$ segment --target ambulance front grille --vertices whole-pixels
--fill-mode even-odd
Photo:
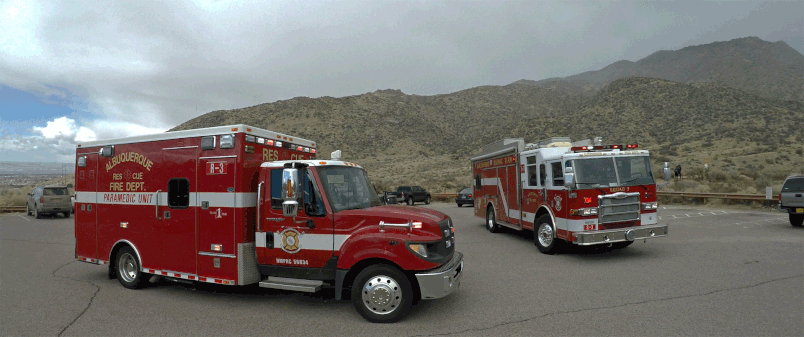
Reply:
[[[616,194],[603,195],[598,197],[599,205],[599,223],[601,224],[622,222],[631,221],[635,221],[640,219],[640,204],[639,193],[614,193]]]

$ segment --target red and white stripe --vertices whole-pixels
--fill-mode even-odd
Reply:
[[[143,272],[152,274],[157,275],[170,277],[183,279],[187,280],[204,282],[217,284],[230,285],[234,285],[237,283],[233,280],[219,279],[207,277],[203,277],[193,274],[189,274],[171,271],[166,271],[147,268],[143,268]]]
[[[79,256],[78,259],[79,261],[86,262],[94,264],[103,265],[108,265],[110,261],[106,261],[97,259],[82,257]]]

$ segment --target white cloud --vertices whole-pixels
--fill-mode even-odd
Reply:
[[[151,134],[164,132],[166,129],[151,128],[128,122],[104,120],[94,120],[81,125],[74,119],[64,116],[46,122],[46,126],[34,126],[31,130],[35,135],[29,136],[10,134],[4,131],[0,138],[0,150],[4,155],[3,160],[22,161],[48,161],[70,162],[75,158],[76,144],[87,141],[92,141],[98,139],[108,139]]]

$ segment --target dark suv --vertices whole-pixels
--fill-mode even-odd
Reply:
[[[71,197],[67,187],[61,186],[39,186],[34,188],[32,192],[28,194],[27,205],[27,215],[34,215],[37,219],[41,218],[43,214],[56,214],[60,213],[69,218],[71,213]]]
[[[403,201],[408,205],[411,206],[416,202],[424,202],[425,204],[429,204],[431,199],[431,194],[419,186],[398,186],[396,193],[398,200]]]
[[[788,176],[782,187],[780,195],[780,210],[789,214],[789,218],[791,225],[798,227],[802,227],[804,220],[804,175]]]

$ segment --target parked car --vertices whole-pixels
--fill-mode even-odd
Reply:
[[[780,194],[780,210],[789,214],[789,219],[792,226],[798,227],[802,227],[804,223],[804,175],[788,176],[782,186]]]
[[[396,195],[399,200],[404,202],[408,205],[411,206],[415,204],[415,202],[424,202],[425,204],[429,204],[431,200],[431,194],[421,187],[419,186],[398,186]]]
[[[456,198],[456,203],[458,207],[462,207],[464,205],[469,205],[474,206],[474,201],[472,191],[473,193],[473,189],[471,187],[469,188],[465,188],[460,191],[459,192],[457,197]]]
[[[60,213],[69,218],[71,213],[72,208],[68,188],[64,186],[37,186],[28,196],[26,207],[27,207],[27,214],[35,216],[38,219],[47,214],[58,214]]]

